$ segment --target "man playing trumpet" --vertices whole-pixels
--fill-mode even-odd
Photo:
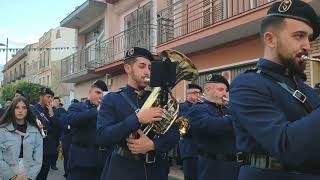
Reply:
[[[225,108],[229,87],[228,81],[222,75],[214,75],[211,79],[206,82],[204,90],[206,97],[203,103],[199,103],[192,106],[187,117],[189,119],[193,137],[197,144],[199,149],[198,170],[198,180],[204,180],[214,179],[217,180],[236,180],[238,175],[238,166],[236,160],[235,140],[232,123],[232,116],[226,114]]]
[[[320,136],[320,123],[319,119],[320,115],[320,101],[318,96],[312,88],[305,84],[301,78],[301,74],[304,72],[306,65],[304,56],[307,56],[311,48],[310,42],[314,40],[319,36],[320,30],[318,15],[311,5],[303,1],[297,0],[284,0],[273,3],[262,22],[260,34],[264,45],[264,55],[258,62],[255,70],[249,71],[239,76],[233,81],[230,93],[231,100],[230,104],[235,118],[235,130],[237,138],[237,148],[245,153],[244,161],[245,165],[241,167],[239,175],[239,180],[281,180],[285,179],[296,180],[320,180],[320,155],[319,157],[320,143],[314,139]]]

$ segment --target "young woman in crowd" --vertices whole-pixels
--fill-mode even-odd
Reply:
[[[28,101],[23,97],[14,98],[12,104],[1,118],[0,123],[0,179],[7,180],[23,180],[36,179],[37,175],[41,168],[42,163],[43,145],[43,138],[41,134],[41,130],[37,124],[36,118],[32,113]]]

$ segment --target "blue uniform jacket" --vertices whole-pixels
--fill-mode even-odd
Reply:
[[[72,141],[73,143],[77,143],[91,145],[98,144],[96,141],[96,127],[97,111],[97,107],[94,105],[90,104],[90,101],[86,100],[88,101],[71,104],[68,110],[65,118],[66,118],[69,125],[71,126],[72,130]]]
[[[34,115],[38,118],[45,127],[46,131],[47,129],[47,134],[46,138],[43,139],[43,154],[44,156],[48,155],[52,155],[56,153],[57,142],[56,139],[56,133],[59,128],[58,122],[55,114],[51,117],[49,117],[48,110],[45,106],[44,108],[39,104],[37,104],[32,107],[32,111]]]
[[[69,133],[70,133],[71,129],[70,130],[70,126],[68,126],[68,123],[66,117],[66,113],[67,111],[63,108],[57,108],[59,109],[54,109],[54,112],[57,112],[58,118],[58,124],[61,131],[60,134],[61,138],[62,137]]]
[[[198,150],[197,145],[192,137],[192,134],[191,129],[189,129],[186,135],[180,141],[179,147],[180,153],[181,158],[184,159],[186,158],[197,157],[198,153]],[[180,116],[187,117],[187,114],[192,105],[193,104],[187,101],[185,102],[180,104],[179,115]]]
[[[120,92],[111,92],[104,96],[98,116],[97,125],[97,131],[98,139],[99,143],[110,146],[117,145],[127,148],[126,139],[131,133],[135,132],[140,128],[140,124],[134,110],[122,96]],[[168,152],[174,145],[178,143],[179,139],[179,132],[176,126],[171,127],[167,133],[159,137],[160,138],[153,139],[155,146],[156,153],[161,153]],[[133,91],[135,90],[128,85],[121,90],[132,100],[133,103],[137,103],[138,107],[142,107],[143,104],[149,95],[147,91],[142,98],[138,99],[137,94]]]
[[[291,167],[303,166],[305,168],[315,168],[319,169],[320,165],[320,144],[316,140],[320,135],[320,123],[319,119],[320,115],[320,102],[318,97],[312,88],[305,84],[300,78],[296,78],[299,89],[307,96],[307,100],[313,111],[307,115],[301,102],[296,99],[284,89],[264,75],[253,72],[249,72],[239,76],[232,82],[230,93],[231,107],[235,117],[235,126],[237,147],[240,151],[257,153],[258,152],[265,153],[278,159],[285,165]],[[295,88],[294,80],[290,76],[286,75],[286,70],[283,66],[276,64],[264,59],[260,59],[257,64],[257,68],[284,82]]]
[[[218,153],[232,155],[236,154],[235,143],[235,137],[233,131],[232,120],[232,116],[224,114],[223,110],[215,105],[217,104],[206,101],[203,103],[198,103],[193,105],[190,110],[188,114],[188,119],[189,119],[193,137],[198,145],[199,150],[206,153]]]
[[[64,117],[67,121],[67,122],[71,127],[72,144],[70,148],[69,155],[69,160],[68,165],[70,168],[77,167],[90,167],[103,166],[105,159],[110,155],[110,151],[106,152],[106,156],[99,157],[98,148],[99,145],[96,140],[96,131],[97,111],[97,107],[91,104],[89,100],[78,103],[74,103],[69,107],[67,112]]]
[[[57,138],[60,138],[63,131],[63,127],[61,125],[61,120],[60,120],[64,113],[66,113],[66,110],[63,108],[53,108],[53,111],[56,116],[57,122],[58,122],[59,130],[58,128],[56,132]]]

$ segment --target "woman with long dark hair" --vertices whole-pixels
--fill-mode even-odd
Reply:
[[[35,116],[33,115],[28,102],[24,97],[17,97],[19,98],[14,98],[12,104],[1,118],[0,123],[0,179],[3,178],[5,180],[24,180],[35,179],[41,168],[42,163],[43,145],[43,138],[41,134],[41,130],[37,124]]]

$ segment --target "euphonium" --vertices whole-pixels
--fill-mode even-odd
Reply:
[[[170,128],[174,123],[178,123],[178,125],[182,130],[186,126],[185,121],[176,121],[179,113],[179,104],[175,97],[172,94],[171,90],[182,80],[186,80],[190,81],[198,78],[198,72],[196,68],[189,58],[183,54],[177,51],[173,50],[166,50],[160,53],[161,58],[168,58],[173,62],[177,63],[176,70],[176,80],[173,86],[169,88],[169,95],[167,104],[161,108],[165,109],[165,113],[163,115],[161,120],[159,121],[148,124],[145,128],[142,129],[146,136],[152,130],[157,136],[165,134]],[[160,87],[155,87],[152,91],[148,98],[142,106],[141,110],[152,107],[158,107],[160,100],[159,96],[161,89]]]

